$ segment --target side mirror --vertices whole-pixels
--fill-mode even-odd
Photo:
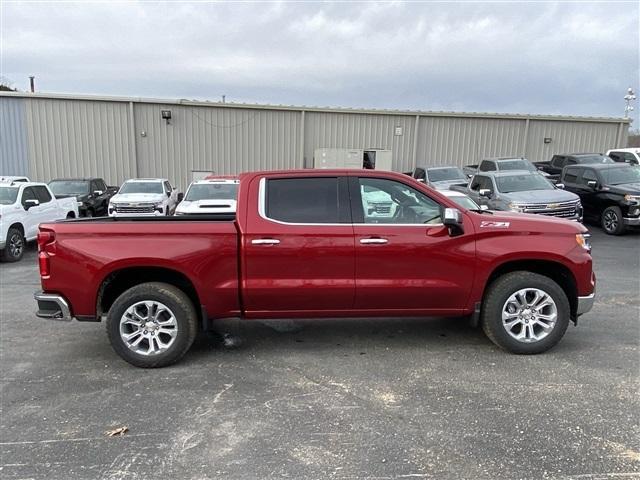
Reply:
[[[455,236],[463,233],[462,225],[463,221],[462,213],[458,209],[452,208],[445,208],[443,215],[443,224],[449,228],[450,235]]]
[[[103,194],[104,192],[101,190],[96,190],[92,193],[94,193],[94,195],[99,196]]]
[[[480,189],[479,192],[480,197],[491,198],[491,190],[489,189]]]
[[[171,197],[172,192],[170,191],[166,193],[167,197]]]
[[[178,202],[182,202],[184,198],[184,194],[183,192],[179,192],[177,198]]]
[[[587,185],[591,188],[595,189],[597,186],[597,181],[591,180],[587,182]]]
[[[560,189],[564,189],[565,187],[566,186],[562,183],[557,183],[555,184],[556,188]]]
[[[426,179],[421,178],[419,178],[417,179],[416,180],[421,183],[426,183],[425,180]]]
[[[31,208],[39,205],[41,203],[36,199],[29,199],[25,201],[25,205],[24,206],[25,210],[29,210]]]

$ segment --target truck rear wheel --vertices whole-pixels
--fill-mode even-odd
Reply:
[[[545,276],[525,271],[518,271],[503,275],[491,284],[485,297],[481,317],[481,321],[484,332],[491,341],[502,348],[516,354],[535,354],[544,352],[556,345],[565,334],[570,318],[570,307],[566,294],[556,282]]]
[[[186,294],[172,285],[154,282],[141,284],[131,288],[120,295],[113,304],[108,313],[106,327],[110,343],[118,355],[131,364],[143,368],[152,368],[168,366],[180,360],[192,345],[197,333],[197,315],[193,304]]]

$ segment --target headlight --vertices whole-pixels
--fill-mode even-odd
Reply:
[[[524,212],[524,205],[512,202],[508,204],[508,207],[511,212],[512,211],[521,213]]]
[[[575,238],[578,245],[579,245],[588,252],[591,252],[592,248],[590,241],[591,234],[576,234]]]
[[[624,196],[624,200],[628,202],[640,203],[640,196],[627,194],[627,195]]]

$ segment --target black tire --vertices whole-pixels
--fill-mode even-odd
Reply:
[[[16,262],[22,259],[26,246],[26,242],[23,234],[19,228],[12,227],[8,229],[5,247],[1,253],[0,258],[5,262]]]
[[[184,292],[172,285],[156,282],[141,284],[131,288],[120,295],[112,305],[107,316],[106,328],[110,343],[117,354],[130,364],[143,368],[154,368],[168,366],[180,360],[192,345],[196,337],[198,319],[194,305]],[[147,354],[141,354],[129,348],[121,336],[121,319],[129,307],[144,301],[152,301],[161,303],[169,309],[175,319],[177,332],[173,341],[166,350],[157,353]],[[140,345],[149,347],[149,340],[143,339]],[[156,344],[152,339],[151,343],[155,348]],[[161,332],[157,332],[159,340]]]
[[[544,352],[556,345],[564,336],[570,320],[570,306],[566,295],[562,288],[553,280],[545,276],[525,271],[518,271],[503,275],[494,281],[489,287],[484,299],[481,315],[481,324],[486,335],[496,345],[510,352],[518,354],[536,354]],[[544,337],[537,341],[533,340],[529,342],[518,340],[510,334],[502,319],[503,308],[507,307],[507,300],[517,292],[524,289],[537,289],[547,294],[554,301],[557,318],[554,325],[548,333],[537,323],[533,322],[530,327],[536,336],[540,336],[545,333]],[[510,329],[513,334],[520,326],[520,333],[527,328],[522,321]],[[546,306],[540,313],[549,311]],[[528,311],[525,316],[534,312]],[[528,325],[529,320],[525,320]]]
[[[602,229],[609,235],[619,235],[623,234],[625,230],[625,226],[623,222],[623,217],[622,212],[620,208],[616,206],[610,206],[603,211],[601,215],[600,221]]]

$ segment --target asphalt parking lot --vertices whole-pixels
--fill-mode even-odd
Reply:
[[[277,328],[258,322],[245,325],[246,344],[238,350],[225,350],[202,337],[179,365],[159,370],[139,370],[122,361],[110,348],[102,324],[58,323],[35,318],[32,294],[39,286],[34,246],[20,264],[0,264],[0,333],[1,361],[0,478],[73,479],[244,478],[341,479],[483,479],[550,478],[583,479],[640,478],[640,234],[614,238],[592,228],[598,295],[595,306],[552,352],[537,356],[514,356],[501,351],[464,322],[450,319],[318,320],[296,322],[299,329]],[[123,436],[107,437],[104,431],[125,425],[130,430]]]

